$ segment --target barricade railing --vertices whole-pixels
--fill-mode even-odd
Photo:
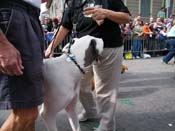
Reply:
[[[158,35],[154,35],[154,34],[146,36],[142,38],[137,38],[132,36],[134,35],[131,34],[123,34],[122,37],[123,35],[124,51],[124,56],[126,59],[141,58],[145,58],[145,55],[148,58],[156,56],[161,56],[165,54],[168,51],[166,42],[166,38],[164,36],[164,38]],[[126,56],[129,55],[128,57]]]
[[[137,42],[139,41],[135,38],[134,38],[132,34],[125,34],[121,35],[123,36],[124,49],[124,51],[123,55],[127,60],[126,55],[130,55],[128,59],[132,59],[135,57],[132,55],[136,53],[139,57],[140,58],[144,58],[144,55],[147,54],[151,57],[158,56],[160,56],[164,54],[168,51],[166,43],[166,39],[163,39],[156,36],[149,36],[142,38],[144,39],[139,39],[140,43]],[[69,34],[56,48],[54,51],[55,56],[56,55],[60,55],[61,52],[64,46],[68,43],[69,43],[71,38]],[[47,48],[51,41],[51,39],[46,39],[45,49]]]

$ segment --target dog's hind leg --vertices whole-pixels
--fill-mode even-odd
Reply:
[[[81,131],[80,128],[78,117],[76,109],[77,104],[78,100],[78,95],[75,95],[75,96],[70,103],[65,109],[68,114],[68,116],[69,122],[73,131]]]
[[[49,108],[46,109],[43,104],[42,107],[42,108],[40,113],[44,121],[44,123],[47,129],[47,131],[58,131],[56,125],[56,116],[57,112],[50,110],[49,111]]]

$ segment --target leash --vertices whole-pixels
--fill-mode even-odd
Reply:
[[[73,38],[77,38],[77,33],[78,35],[77,30],[77,25],[79,20],[79,16],[78,16],[81,11],[81,10],[87,2],[89,0],[79,0],[79,3],[76,3],[77,0],[73,0],[72,2],[68,2],[71,0],[68,0],[64,3],[67,3],[67,6],[71,9],[72,9],[71,17],[73,26],[71,34],[71,39],[70,44],[68,49],[68,53],[70,53],[70,49],[71,45],[75,42],[73,42]],[[72,4],[69,4],[70,3]]]
[[[85,74],[85,71],[83,69],[77,62],[74,55],[72,54],[70,50],[71,46],[72,45],[73,45],[75,41],[72,39],[70,43],[68,48],[68,52],[61,52],[66,54],[68,58],[70,58],[71,61],[78,67],[82,74]],[[53,40],[54,43],[55,39],[56,35],[54,35]],[[52,43],[51,50],[53,48],[53,44]],[[57,34],[58,30],[57,30],[55,34]]]
[[[66,54],[69,59],[70,57],[70,59],[78,68],[82,74],[85,74],[85,72],[82,67],[78,64],[76,60],[75,55],[74,55],[70,52],[71,53],[67,52],[62,52]]]
[[[77,33],[76,29],[77,23],[73,23],[73,29],[71,35],[71,39],[68,49],[68,53],[72,53],[70,51],[71,46],[75,43],[74,42],[73,38],[77,38]]]
[[[68,7],[72,9],[72,13],[71,13],[73,24],[72,32],[71,33],[71,37],[70,44],[68,48],[68,53],[70,53],[70,48],[73,43],[74,43],[73,38],[77,38],[77,33],[76,29],[78,21],[78,15],[80,11],[81,7],[82,9],[83,7],[87,2],[89,0],[81,0],[83,1],[79,3],[77,7],[77,3],[75,1],[77,0],[65,0],[64,5],[64,10],[63,15],[64,17],[64,13],[67,6]],[[55,41],[55,37],[56,37],[59,30],[58,28],[56,31],[57,32],[55,32],[51,43],[52,43],[51,47],[51,51],[53,48],[53,44]]]
[[[66,0],[64,4],[64,11],[65,13],[65,10],[66,6],[67,6],[72,9],[73,9],[72,12],[71,16],[72,15],[73,26],[71,34],[71,39],[70,43],[68,47],[68,52],[63,52],[61,53],[65,53],[70,60],[76,65],[82,74],[85,74],[85,71],[83,69],[77,62],[74,55],[71,53],[70,49],[73,44],[74,44],[74,39],[72,39],[77,37],[77,33],[76,29],[78,22],[78,15],[80,11],[86,3],[89,0],[82,0],[82,3],[77,4],[80,6],[75,6],[77,5],[75,1],[76,0],[71,1],[73,0]],[[53,44],[55,41],[55,37],[56,37],[59,30],[58,28],[54,35],[52,40],[51,51],[53,48]],[[62,14],[64,15],[64,13]]]
[[[85,74],[85,72],[81,66],[80,68],[80,66],[77,62],[75,58],[75,56],[71,56],[71,54],[67,55],[73,62],[78,68],[81,72],[83,74]]]

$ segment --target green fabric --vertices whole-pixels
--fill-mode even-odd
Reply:
[[[168,33],[167,36],[168,37],[175,37],[175,24]]]
[[[158,18],[165,18],[165,12],[161,11],[159,11],[157,15]]]
[[[136,32],[142,33],[143,31],[143,30],[142,26],[138,25],[136,25],[133,30],[133,35],[134,33],[133,37],[136,39],[142,39],[142,36],[138,36]]]

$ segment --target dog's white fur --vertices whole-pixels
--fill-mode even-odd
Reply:
[[[62,110],[65,109],[68,115],[69,120],[71,127],[73,131],[80,131],[79,121],[77,116],[76,105],[78,101],[79,93],[79,85],[82,75],[83,75],[75,64],[71,61],[67,55],[68,54],[62,54],[60,57],[52,58],[44,60],[44,67],[43,71],[44,77],[44,103],[41,108],[40,113],[43,118],[45,122],[46,127],[48,131],[57,131],[56,122],[56,113]],[[102,39],[96,38],[88,35],[83,37],[79,39],[75,39],[75,41],[70,50],[71,52],[74,56],[78,64],[79,64],[83,69],[86,62],[86,57],[92,57],[92,55],[88,54],[87,54],[86,50],[90,48],[95,47],[95,49],[98,53],[99,56],[102,53],[103,49],[103,43]],[[92,42],[91,41],[93,38],[96,42],[96,44],[92,46]],[[64,49],[64,51],[68,51],[67,46]],[[94,53],[92,52],[87,52],[90,53]],[[93,60],[92,62],[89,64],[92,64]]]

